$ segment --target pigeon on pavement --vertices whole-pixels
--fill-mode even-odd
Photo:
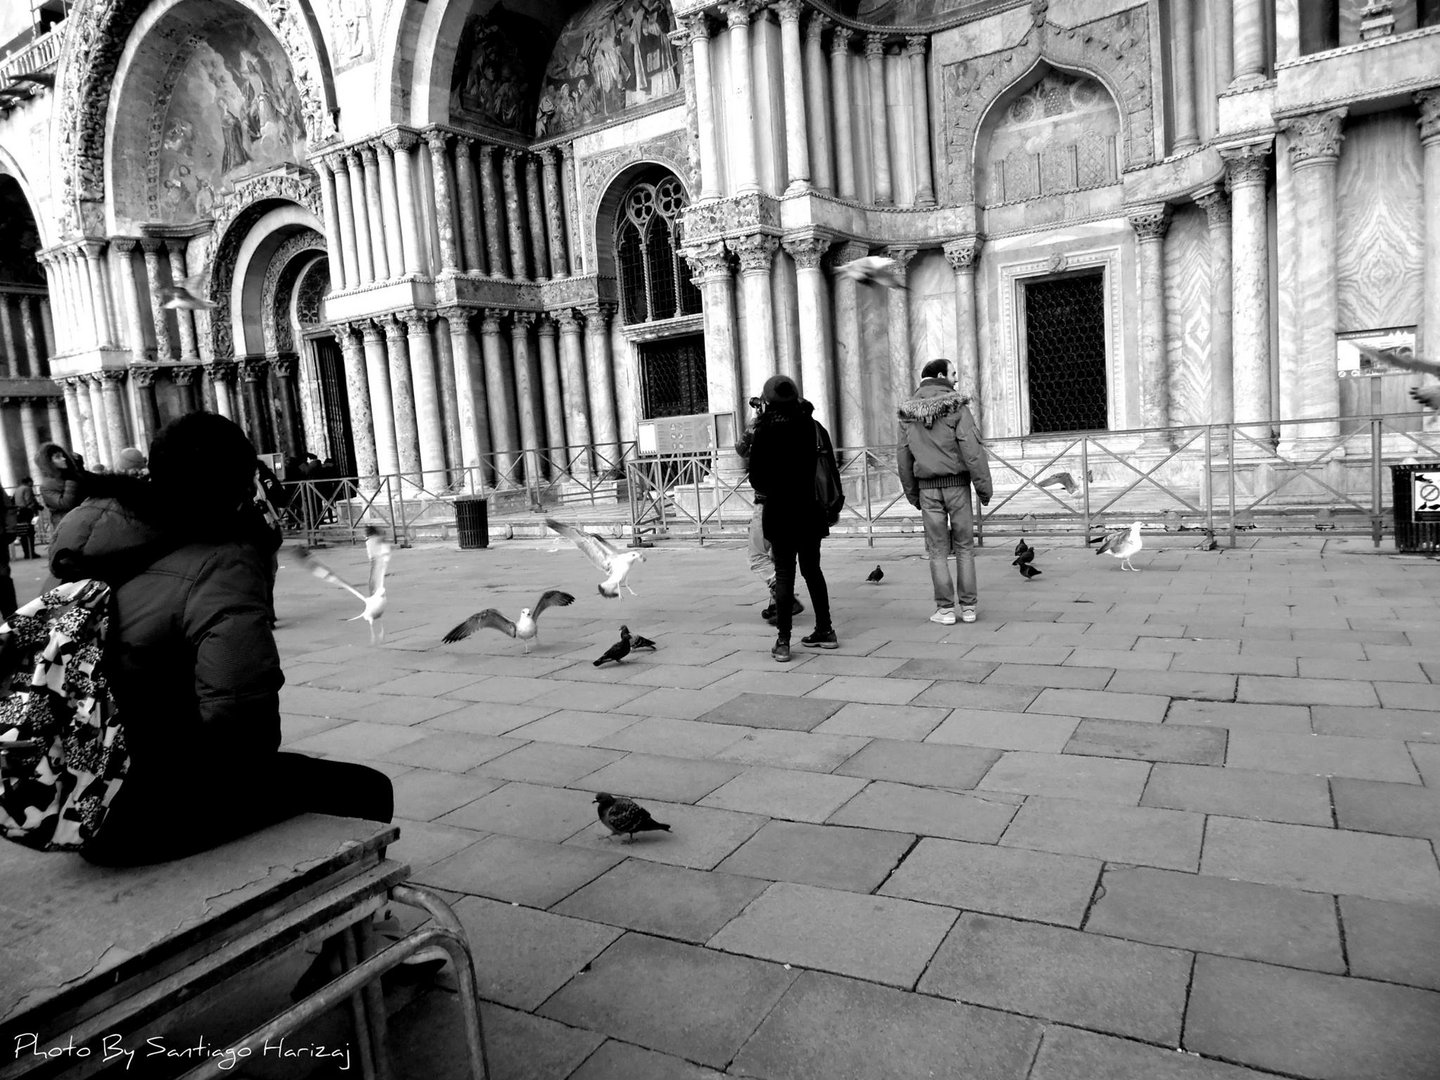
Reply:
[[[874,570],[866,577],[867,582],[879,584],[884,576],[884,571],[878,563]]]
[[[448,644],[464,639],[482,627],[494,629],[523,641],[527,655],[531,643],[538,635],[537,619],[545,609],[555,606],[569,606],[576,599],[570,594],[557,590],[549,590],[543,593],[534,608],[521,608],[518,620],[513,622],[495,609],[487,609],[477,613],[455,627],[444,636],[442,642]]]
[[[597,817],[610,831],[610,835],[626,834],[629,842],[633,842],[635,833],[647,831],[671,831],[669,825],[655,821],[649,812],[629,798],[601,792],[595,796],[594,801],[597,805]]]
[[[1027,544],[1022,537],[1015,550],[1016,554],[1011,564],[1016,566],[1022,577],[1029,581],[1043,572],[1032,565],[1036,552],[1035,548]]]
[[[385,633],[382,619],[387,603],[385,576],[391,552],[391,546],[376,527],[368,526],[365,544],[369,563],[367,591],[363,593],[330,570],[328,566],[316,559],[307,547],[296,548],[295,554],[302,567],[318,578],[340,586],[362,601],[365,610],[347,621],[365,620],[369,627],[372,645],[384,643]]]
[[[593,662],[593,666],[598,667],[608,662],[620,663],[630,653],[632,646],[631,635],[627,627],[622,625],[620,629],[620,640],[609,648],[604,654]]]
[[[1143,546],[1141,530],[1144,526],[1142,522],[1136,521],[1126,528],[1118,529],[1106,533],[1101,536],[1089,538],[1086,542],[1097,545],[1096,554],[1109,554],[1120,560],[1120,569],[1140,572],[1131,562],[1132,557],[1140,551]]]
[[[603,538],[570,525],[547,518],[546,525],[554,531],[569,540],[599,569],[608,576],[598,587],[600,594],[609,598],[619,597],[621,587],[636,595],[626,582],[629,573],[637,561],[645,561],[644,555],[637,551],[621,552]]]
[[[836,277],[850,279],[862,284],[876,285],[909,291],[902,278],[900,264],[891,258],[877,255],[863,257],[835,266],[834,271]]]
[[[637,634],[631,634],[630,641],[632,650],[639,649],[647,649],[654,651],[657,647],[656,642],[650,639]],[[622,625],[620,629],[622,633],[628,633],[628,627]]]

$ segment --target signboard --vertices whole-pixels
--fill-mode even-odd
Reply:
[[[1440,522],[1440,470],[1424,472],[1417,471],[1411,474],[1412,490],[1412,519],[1416,522]]]
[[[646,419],[639,422],[637,432],[637,452],[643,456],[671,456],[687,454],[708,454],[732,449],[737,440],[733,414],[715,414],[707,413]]]
[[[1406,369],[1386,363],[1384,358],[1374,355],[1374,350],[1402,353],[1408,356],[1414,354],[1415,332],[1413,328],[1373,332],[1337,339],[1337,374],[1341,378],[1374,377],[1393,374],[1406,374]]]

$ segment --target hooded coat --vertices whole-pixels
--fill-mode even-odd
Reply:
[[[50,511],[52,527],[58,527],[66,514],[80,504],[85,496],[84,481],[88,475],[78,464],[73,456],[58,443],[50,442],[41,446],[34,460],[38,485],[38,494],[41,504]],[[64,456],[66,464],[58,470],[50,458],[57,452]]]
[[[900,423],[897,451],[897,462],[904,492],[913,504],[921,487],[947,487],[969,483],[984,505],[992,498],[992,485],[988,462],[967,397],[956,390],[943,378],[924,379],[912,397],[900,403],[897,411]]]
[[[830,535],[825,513],[815,499],[815,483],[818,443],[822,452],[834,454],[832,442],[826,429],[813,419],[814,405],[803,399],[790,408],[768,407],[756,423],[749,449],[748,466],[750,483],[762,503],[762,524],[767,540],[779,535],[793,537]]]

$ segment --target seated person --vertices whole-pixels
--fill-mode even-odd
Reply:
[[[283,676],[267,608],[267,568],[272,540],[253,509],[257,452],[238,424],[214,414],[192,412],[160,430],[149,449],[149,479],[116,475],[96,480],[88,499],[66,516],[51,547],[51,569],[61,582],[96,577],[111,585],[114,604],[107,661],[131,756],[130,771],[86,857],[104,865],[135,865],[182,857],[307,811],[389,822],[394,805],[390,779],[374,769],[281,751],[279,696]]]

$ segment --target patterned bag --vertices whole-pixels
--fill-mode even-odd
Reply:
[[[103,651],[110,619],[110,588],[101,581],[84,580],[60,585],[20,608],[7,623],[0,623],[0,833],[13,841],[45,850],[82,848],[95,836],[128,770],[129,758],[118,713],[103,667]]]

